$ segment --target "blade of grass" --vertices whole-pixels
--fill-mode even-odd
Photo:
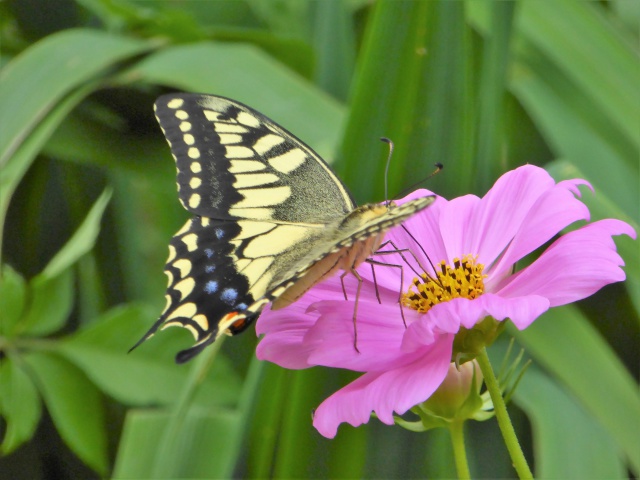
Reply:
[[[537,368],[531,367],[513,396],[516,402],[525,411],[532,425],[536,465],[536,476],[540,478],[587,479],[624,478],[626,473],[624,462],[619,457],[619,451],[608,432],[576,402],[574,398]]]
[[[516,2],[490,2],[490,35],[485,39],[480,77],[478,122],[477,120],[477,149],[474,168],[476,174],[475,191],[486,192],[504,170],[506,166],[500,157],[500,149],[504,132],[504,121],[507,67],[510,59],[510,40]]]
[[[535,359],[565,385],[579,400],[590,414],[600,422],[615,441],[618,448],[626,454],[633,469],[637,473],[640,469],[640,438],[637,433],[640,429],[640,399],[636,384],[612,350],[574,307],[564,306],[549,311],[525,331],[520,332],[510,327],[511,332]],[[571,343],[570,349],[566,341]]]
[[[383,186],[383,177],[388,148],[378,140],[383,136],[392,139],[396,145],[393,162],[393,170],[399,172],[391,176],[391,196],[398,191],[398,178],[403,169],[410,139],[413,129],[424,129],[425,120],[416,118],[415,106],[422,82],[420,77],[426,60],[426,28],[430,11],[428,2],[378,2],[374,7],[371,19],[367,26],[350,101],[352,107],[340,151],[341,162],[339,168],[342,178],[353,189],[358,202],[378,200]],[[393,67],[390,68],[389,60],[393,58]]]
[[[519,30],[526,39],[541,50],[545,56],[555,63],[607,116],[612,123],[638,148],[640,144],[640,117],[637,112],[640,111],[640,93],[637,87],[640,83],[640,70],[638,66],[637,52],[631,51],[632,39],[622,40],[621,30],[614,30],[611,24],[605,21],[600,5],[588,2],[562,1],[548,4],[537,2],[522,2]]]

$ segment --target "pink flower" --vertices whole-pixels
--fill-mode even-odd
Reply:
[[[394,424],[393,413],[401,414],[430,397],[446,376],[454,354],[454,337],[463,329],[470,329],[489,315],[499,321],[509,318],[519,329],[524,329],[549,308],[573,302],[591,295],[607,284],[624,280],[623,261],[617,253],[611,236],[625,234],[635,238],[635,231],[623,221],[609,219],[587,224],[559,238],[531,264],[516,273],[512,273],[514,264],[550,240],[564,228],[577,221],[589,219],[589,210],[579,199],[578,185],[590,185],[584,180],[555,182],[544,169],[528,165],[504,174],[482,199],[470,194],[450,201],[440,198],[429,208],[409,219],[403,226],[420,242],[420,246],[399,226],[385,236],[399,249],[410,249],[416,257],[405,251],[406,264],[398,253],[374,256],[375,260],[404,267],[375,266],[375,283],[370,264],[362,264],[357,270],[364,280],[357,308],[356,325],[352,322],[357,281],[351,274],[345,277],[346,302],[339,276],[317,285],[290,307],[276,312],[267,310],[258,321],[257,332],[264,335],[257,349],[258,357],[293,370],[319,365],[363,372],[360,377],[332,395],[319,406],[314,415],[314,425],[322,435],[332,438],[343,421],[355,426],[368,422],[372,411],[386,424]],[[417,191],[404,200],[426,195],[428,191]],[[440,274],[436,281],[432,263]],[[399,291],[403,292],[401,309],[399,302]],[[390,244],[381,250],[395,250]]]

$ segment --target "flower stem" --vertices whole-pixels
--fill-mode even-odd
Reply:
[[[515,469],[520,479],[533,479],[533,476],[522,451],[507,411],[505,403],[485,348],[484,347],[476,358],[483,374],[485,383],[491,397],[498,424]]]
[[[471,478],[466,454],[464,438],[464,421],[454,421],[449,426],[449,430],[452,442],[457,474],[458,479],[463,480],[463,479],[467,480]]]
[[[176,403],[172,406],[168,420],[163,432],[159,439],[159,445],[156,451],[150,477],[155,479],[168,478],[175,478],[177,474],[175,470],[176,464],[176,452],[179,451],[178,445],[182,438],[186,418],[198,389],[206,377],[219,351],[226,336],[223,336],[206,349],[194,360],[186,382],[177,399]]]

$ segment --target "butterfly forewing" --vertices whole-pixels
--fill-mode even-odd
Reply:
[[[170,145],[177,164],[179,197],[185,208],[195,214],[219,219],[242,218],[288,222],[324,224],[329,223],[349,213],[355,205],[350,194],[324,161],[300,140],[253,109],[230,99],[205,95],[176,94],[159,97],[155,105],[157,118]]]
[[[170,241],[170,255],[165,268],[169,281],[166,294],[167,304],[160,318],[136,346],[151,336],[159,329],[176,325],[192,331],[196,342],[194,346],[177,354],[177,362],[186,361],[223,333],[235,334],[247,327],[256,318],[265,304],[284,294],[280,306],[293,302],[309,288],[339,268],[352,269],[372,252],[385,231],[432,203],[434,197],[417,199],[397,207],[370,205],[356,208],[350,193],[325,162],[299,139],[258,112],[238,102],[221,97],[191,94],[173,94],[160,97],[155,104],[156,115],[176,161],[179,197],[184,207],[195,215]]]

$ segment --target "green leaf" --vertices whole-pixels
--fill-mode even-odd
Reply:
[[[102,475],[106,475],[108,466],[105,415],[102,398],[98,390],[78,368],[56,355],[45,353],[29,353],[22,358],[29,367],[55,425],[65,443],[90,467]]]
[[[8,265],[2,265],[0,272],[0,337],[12,335],[23,314],[26,300],[26,285],[22,276]]]
[[[261,51],[250,46],[204,42],[167,48],[151,55],[139,63],[123,77],[123,81],[134,80],[160,84],[186,91],[209,93],[230,97],[249,105],[290,130],[324,156],[333,151],[339,137],[344,116],[344,109],[331,97],[302,79]]]
[[[247,0],[253,11],[258,18],[268,25],[270,31],[285,33],[294,37],[305,38],[308,36],[310,19],[309,13],[311,2],[301,2],[297,0],[280,0],[277,2],[265,2],[258,0]]]
[[[8,163],[0,168],[0,255],[2,252],[2,234],[6,214],[12,195],[22,178],[45,143],[66,115],[90,92],[96,88],[96,84],[90,83],[77,89],[65,98],[35,127],[33,131],[10,159]]]
[[[100,227],[100,221],[112,194],[112,190],[107,188],[96,201],[83,222],[70,239],[48,264],[40,275],[45,278],[50,278],[59,275],[73,264],[82,256],[92,249],[99,233]]]
[[[57,344],[56,351],[83,370],[88,377],[105,393],[127,405],[172,404],[185,386],[189,370],[187,366],[174,364],[174,354],[185,347],[185,336],[175,329],[157,335],[132,352],[127,352],[153,323],[155,316],[149,309],[136,305],[128,305],[111,310],[93,324]],[[240,389],[238,378],[224,358],[219,357],[198,392],[196,403],[206,405],[230,405],[236,402]]]
[[[289,383],[290,377],[285,370],[274,364],[263,362],[262,368],[264,371],[257,387],[251,408],[252,417],[249,425],[251,438],[262,438],[252,450],[251,455],[252,460],[246,467],[246,477],[251,478],[265,478],[271,475],[274,469],[279,434],[281,430],[282,418],[286,403],[286,398],[290,395]]]
[[[627,276],[626,284],[637,311],[640,311],[640,251],[636,240],[623,235],[615,238],[617,250],[625,263],[624,269]],[[596,190],[593,194],[589,191],[583,193],[581,199],[588,207],[591,214],[591,221],[612,218],[623,220],[631,225],[640,234],[640,224],[635,220],[631,218],[616,204],[610,198],[605,192]],[[598,178],[590,178],[575,165],[567,161],[560,160],[550,163],[545,167],[556,181],[579,178],[583,178],[591,182],[597,182]],[[635,201],[633,191],[626,192],[629,202]]]
[[[630,143],[640,146],[638,132],[640,128],[640,92],[637,87],[640,83],[637,53],[630,48],[634,39],[627,37],[628,43],[623,42],[624,32],[607,22],[599,5],[590,2],[568,1],[547,3],[535,2],[522,2],[520,16],[520,33],[548,59],[560,68],[570,81],[583,91],[596,108],[604,112],[612,127],[624,134]]]
[[[325,466],[312,455],[314,445],[318,440],[318,435],[313,426],[312,409],[321,402],[317,401],[318,391],[312,387],[318,385],[326,378],[326,373],[319,369],[300,370],[289,376],[285,385],[285,396],[280,406],[280,429],[277,447],[274,452],[274,478],[294,478],[303,476],[308,469],[319,471]],[[354,461],[351,465],[344,465],[346,472],[356,472],[361,473],[362,463]],[[306,452],[303,456],[300,452]]]
[[[24,372],[9,357],[0,361],[0,409],[0,414],[6,422],[6,430],[0,444],[0,454],[7,455],[33,436],[41,415],[41,405],[36,388],[28,375]]]
[[[55,332],[62,328],[67,320],[73,307],[74,292],[73,287],[73,272],[68,269],[53,277],[39,275],[31,279],[29,304],[19,328],[19,333],[34,336],[44,336]]]
[[[537,362],[549,371],[572,392],[590,414],[599,421],[616,443],[617,448],[626,454],[629,462],[636,473],[640,471],[640,398],[637,385],[612,350],[575,307],[565,306],[550,310],[524,331],[519,332],[514,328],[509,329]]]
[[[619,458],[619,451],[609,433],[590,415],[584,410],[576,400],[533,365],[527,371],[514,395],[514,400],[526,413],[531,423],[533,432],[536,477],[540,478],[577,479],[575,480],[626,478],[626,471],[623,459]]]
[[[313,2],[309,4],[315,9],[314,22],[314,45],[317,56],[317,65],[315,77],[316,83],[323,89],[342,101],[347,101],[351,80],[355,66],[356,46],[355,32],[351,20],[350,13],[344,0],[325,2]]]
[[[638,207],[637,202],[628,203],[629,195],[637,199],[637,186],[638,166],[629,165],[616,149],[616,145],[603,136],[596,126],[590,124],[589,119],[594,117],[591,113],[581,114],[567,101],[572,98],[585,109],[590,105],[584,100],[576,99],[576,94],[558,91],[537,76],[522,74],[513,80],[513,91],[529,113],[558,158],[566,159],[575,164],[590,178],[594,179],[594,187],[609,194],[613,201],[624,208],[627,215],[637,218]],[[601,175],[606,165],[607,175]]]
[[[523,2],[519,18],[522,41],[518,50],[511,85],[512,90],[532,119],[557,157],[568,159],[593,179],[596,189],[603,190],[633,218],[637,218],[640,211],[637,190],[637,179],[640,172],[638,158],[640,119],[636,113],[640,108],[640,93],[636,86],[640,81],[640,71],[637,67],[637,54],[622,40],[623,32],[616,32],[599,16],[597,3],[564,1],[551,3],[548,10],[538,2]],[[602,176],[603,167],[608,173]]]
[[[104,167],[110,171],[118,169],[129,175],[136,173],[140,175],[164,177],[164,170],[157,170],[158,159],[168,152],[166,142],[160,140],[156,137],[143,136],[125,131],[112,123],[106,123],[94,118],[88,118],[75,110],[64,119],[43,149],[44,153],[52,157],[94,166]],[[91,142],[80,142],[79,138],[90,138]],[[118,136],[118,142],[113,141],[114,136]]]
[[[151,44],[124,37],[87,29],[88,30],[68,30],[46,37],[23,52],[0,71],[0,123],[2,127],[0,137],[0,166],[3,166],[24,141],[37,124],[42,121],[60,100],[73,89],[90,81],[100,74],[105,73],[110,66],[149,49]]]
[[[176,450],[172,451],[168,469],[161,473],[163,478],[231,478],[236,459],[234,448],[237,438],[239,417],[236,412],[223,410],[219,411],[208,411],[202,408],[192,408],[186,416],[175,441]],[[170,420],[170,414],[160,411],[133,411],[128,413],[119,447],[113,479],[128,479],[151,478],[154,459],[165,428]]]
[[[505,125],[506,75],[510,57],[510,40],[512,31],[514,12],[518,2],[484,2],[490,10],[490,34],[485,38],[480,76],[480,85],[478,95],[479,103],[477,125],[476,151],[474,170],[477,174],[475,184],[476,190],[484,192],[490,188],[494,181],[502,173],[504,166],[495,161],[500,157]]]
[[[381,191],[388,148],[377,139],[383,136],[392,139],[396,145],[390,179],[392,196],[397,192],[401,173],[409,174],[404,167],[408,156],[410,139],[419,132],[424,135],[426,126],[424,102],[428,93],[433,93],[439,85],[434,81],[428,86],[424,76],[429,38],[427,32],[430,18],[441,5],[443,11],[449,7],[433,2],[380,2],[376,3],[364,39],[356,77],[353,86],[350,115],[340,153],[340,170],[345,181],[353,190],[358,201],[380,199],[374,194]],[[424,170],[421,165],[414,165],[410,174],[418,178]],[[458,85],[447,82],[453,96]],[[394,59],[394,67],[389,69],[389,59]],[[450,37],[455,37],[459,31],[453,29]],[[454,22],[455,11],[448,19]],[[458,44],[452,43],[452,50],[456,48]],[[455,10],[457,5],[452,5],[451,10]]]

